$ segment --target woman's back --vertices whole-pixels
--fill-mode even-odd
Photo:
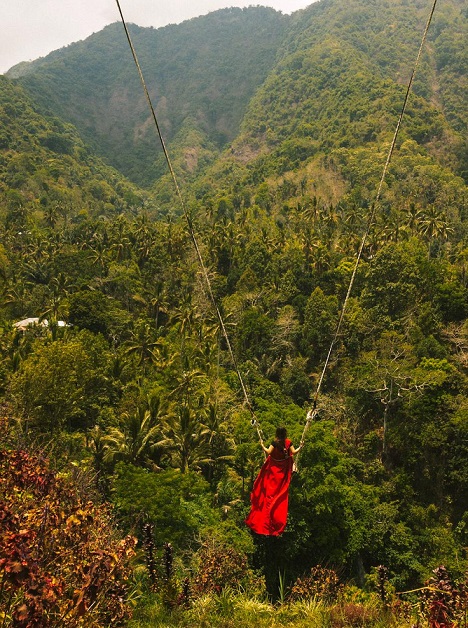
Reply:
[[[285,438],[286,439],[281,439],[275,438],[275,440],[271,443],[273,447],[273,450],[270,455],[273,459],[278,461],[287,459],[290,455],[290,447],[292,443],[289,439]]]

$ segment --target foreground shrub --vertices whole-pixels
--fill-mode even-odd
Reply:
[[[379,612],[375,608],[361,604],[358,604],[351,602],[346,603],[332,608],[330,612],[331,626],[335,628],[360,627],[373,626],[379,617]]]
[[[315,565],[311,570],[309,575],[297,579],[290,593],[289,600],[294,601],[314,597],[330,601],[336,600],[343,588],[343,586],[340,582],[337,574],[334,570]]]
[[[466,583],[455,583],[445,567],[441,565],[437,568],[433,570],[433,576],[425,583],[425,587],[421,593],[421,608],[423,616],[427,619],[430,628],[451,628],[460,625],[466,625],[468,606],[468,589]],[[460,619],[460,624],[456,622]]]
[[[249,567],[247,556],[243,553],[231,547],[216,542],[210,543],[206,541],[197,553],[197,559],[196,576],[194,582],[194,592],[198,595],[209,593],[215,593],[220,594],[224,589],[228,587],[236,589],[242,586],[249,588],[255,584],[256,576]]]
[[[82,499],[68,481],[49,469],[47,461],[23,451],[0,451],[0,603],[2,626],[12,625],[18,628],[49,627],[62,625],[94,628],[111,625],[123,625],[129,616],[129,606],[126,601],[128,591],[129,561],[134,553],[135,539],[129,536],[122,540],[117,537],[107,508]]]
[[[160,601],[147,599],[145,605],[136,610],[134,619],[129,623],[129,628],[168,628],[173,626],[180,628],[409,628],[417,628],[413,621],[402,620],[391,613],[384,613],[376,606],[347,602],[330,606],[317,599],[312,598],[288,604],[278,605],[262,599],[251,597],[247,594],[226,587],[221,594],[211,593],[202,595],[195,600],[189,609],[185,610],[178,608],[169,613]],[[418,624],[418,628],[430,628],[427,624]]]

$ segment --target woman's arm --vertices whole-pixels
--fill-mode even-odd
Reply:
[[[295,455],[301,450],[302,446],[301,444],[298,448],[294,448],[294,447],[292,444],[289,449],[290,449],[291,455]]]
[[[270,445],[269,448],[266,448],[262,443],[261,445],[266,455],[270,455],[272,452],[274,448],[273,445]]]

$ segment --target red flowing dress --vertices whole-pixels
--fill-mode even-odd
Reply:
[[[246,520],[246,524],[256,533],[261,535],[276,536],[281,535],[286,526],[288,510],[288,493],[293,467],[293,458],[290,454],[291,440],[285,439],[285,451],[275,446],[272,452],[267,458],[254,484],[251,496],[251,510]]]

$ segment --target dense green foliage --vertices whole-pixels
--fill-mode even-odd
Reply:
[[[252,537],[245,526],[250,490],[263,458],[218,320],[207,297],[192,243],[165,176],[158,180],[153,194],[139,191],[89,153],[73,126],[38,114],[23,90],[4,77],[0,84],[4,137],[0,146],[0,326],[0,386],[5,413],[17,419],[8,438],[52,449],[56,457],[96,474],[99,493],[112,504],[119,524],[142,540],[150,575],[136,568],[136,587],[147,597],[140,622],[180,625],[224,625],[223,616],[241,625],[250,610],[260,625],[282,625],[272,606],[258,600],[267,593],[283,602],[293,590],[289,611],[320,625],[412,625],[412,605],[389,606],[393,592],[422,586],[441,563],[461,582],[467,571],[468,435],[468,278],[466,157],[463,152],[467,104],[457,87],[466,68],[461,52],[467,17],[459,0],[441,0],[412,96],[371,227],[319,399],[319,419],[311,426],[291,488],[288,526],[282,538]],[[193,170],[184,190],[216,298],[254,409],[268,440],[282,423],[296,445],[341,312],[357,254],[375,196],[426,15],[425,3],[323,0],[287,19],[265,10],[219,12],[168,30],[168,34],[192,32],[194,46],[205,52],[199,66],[189,60],[194,90],[211,55],[219,56],[210,87],[202,84],[196,98],[197,114],[171,105],[166,118],[177,122],[170,139],[183,153],[185,140],[202,143],[213,130],[202,105],[223,64],[232,69],[236,27],[242,39],[263,15],[277,25],[277,39],[265,50],[260,36],[252,45],[265,62],[236,104],[230,101],[235,84],[216,105],[215,121],[223,121],[222,108],[231,102],[229,132],[206,143],[206,167]],[[464,589],[438,570],[437,581],[421,603],[421,616],[434,628],[437,608],[451,621],[462,616]],[[68,63],[80,64],[74,45],[29,68],[28,88],[39,91],[46,73],[69,80]],[[319,564],[335,568],[348,586],[331,602],[310,574]],[[199,42],[219,22],[231,25],[226,57]],[[78,46],[92,58],[105,40],[111,58],[115,25]],[[49,321],[20,330],[12,324],[28,316]],[[133,28],[139,39],[166,38],[165,28],[155,33]],[[179,86],[163,61],[174,100]],[[256,59],[253,51],[243,50],[236,70],[244,72],[240,59]],[[384,565],[389,578],[379,584],[377,566]],[[228,149],[214,159],[221,143],[234,138]],[[190,586],[195,608],[184,612]],[[248,593],[243,597],[232,592],[240,586]],[[323,596],[312,609],[311,595]],[[164,555],[165,575],[157,570]],[[92,106],[89,91],[80,96]]]
[[[79,136],[75,128],[56,118],[45,118],[41,116],[23,90],[4,77],[0,77],[0,147],[1,151],[0,168],[0,209],[2,220],[10,230],[32,230],[36,225],[52,227],[77,222],[88,215],[113,214],[133,205],[142,203],[144,195],[119,174],[92,155]]]

